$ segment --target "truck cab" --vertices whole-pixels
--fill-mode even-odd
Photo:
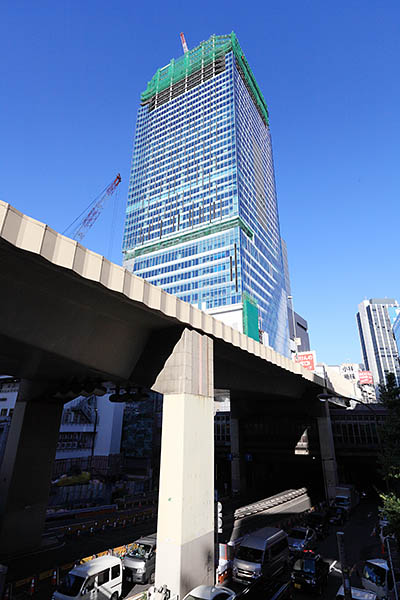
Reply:
[[[387,599],[393,589],[393,579],[392,574],[386,560],[377,558],[375,559],[370,559],[365,562],[362,574],[362,584],[365,589],[374,592],[378,599]]]

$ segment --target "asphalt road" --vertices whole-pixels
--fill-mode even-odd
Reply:
[[[363,561],[369,558],[382,558],[379,538],[371,535],[377,520],[377,504],[365,503],[360,504],[355,510],[350,519],[344,526],[332,527],[330,535],[324,540],[319,543],[317,550],[330,565],[330,570],[327,587],[323,595],[324,600],[334,600],[337,592],[342,583],[341,565],[339,561],[336,535],[336,531],[343,531],[345,535],[345,545],[348,562],[352,569],[351,582],[352,586],[362,587],[359,575]],[[300,592],[296,591],[293,596],[297,600],[315,600],[315,595],[308,592]]]
[[[363,561],[369,558],[381,557],[380,540],[371,534],[377,521],[377,505],[365,502],[357,507],[349,520],[344,526],[332,527],[330,535],[324,540],[319,543],[317,550],[330,565],[330,570],[327,588],[322,597],[327,600],[333,600],[342,582],[341,566],[338,557],[336,532],[340,530],[345,532],[345,544],[349,565],[353,568],[351,579],[352,585],[361,587],[360,579],[358,574]],[[106,549],[128,543],[132,541],[141,535],[153,532],[156,525],[154,520],[150,520],[123,530],[110,530],[94,536],[70,541],[66,544],[62,544],[57,548],[48,549],[29,556],[28,565],[22,556],[9,561],[9,570],[14,580],[19,576],[24,578],[28,574],[38,572]],[[49,582],[42,582],[35,594],[35,600],[45,600],[51,598],[52,589]],[[136,585],[131,588],[124,588],[124,597],[128,598],[148,588],[148,586]],[[316,599],[312,593],[295,591],[294,596],[295,600]]]

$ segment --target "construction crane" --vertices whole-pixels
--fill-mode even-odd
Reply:
[[[63,233],[63,235],[67,235],[76,241],[81,242],[87,233],[99,217],[103,209],[106,200],[112,196],[121,181],[121,175],[118,173],[114,180],[109,184],[104,189],[89,205],[71,224]]]
[[[180,36],[182,45],[184,53],[188,53],[188,47],[185,38],[183,31],[182,33],[181,31]]]

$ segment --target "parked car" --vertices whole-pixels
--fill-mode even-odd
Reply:
[[[309,550],[305,550],[295,561],[292,568],[291,578],[293,583],[294,589],[301,590],[305,590],[309,589],[316,592],[316,593],[321,596],[327,584],[329,569],[329,564],[323,560],[321,556]]]
[[[192,590],[185,596],[183,600],[234,600],[236,597],[236,593],[228,588],[221,586],[214,586],[200,585]]]
[[[199,586],[195,588],[185,596],[184,600],[291,600],[292,598],[290,578],[288,576],[271,580],[262,576],[254,581],[248,586],[244,587],[237,584],[232,583],[232,589],[225,586]]]
[[[317,539],[315,531],[308,527],[298,526],[291,529],[288,533],[288,537],[289,549],[291,553],[296,554],[302,551],[308,549],[315,549]]]

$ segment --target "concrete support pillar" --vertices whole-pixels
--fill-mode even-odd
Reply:
[[[40,546],[46,513],[52,472],[60,426],[63,404],[52,399],[40,397],[41,391],[36,384],[22,380],[14,411],[0,473],[0,554],[10,555],[32,550]]]
[[[214,422],[213,399],[213,343],[211,339],[194,331],[185,330],[153,386],[155,390],[164,394],[157,535],[156,588],[166,584],[172,596],[178,595],[180,599],[197,584],[214,584]]]
[[[335,452],[332,429],[328,402],[324,402],[321,407],[323,414],[317,418],[322,466],[324,481],[326,500],[329,502],[335,498],[336,494],[336,487],[338,483],[337,466]]]

